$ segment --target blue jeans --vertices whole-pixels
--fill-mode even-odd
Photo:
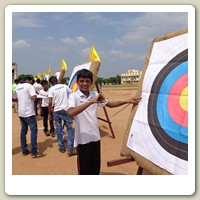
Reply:
[[[54,113],[54,119],[56,127],[56,132],[59,145],[61,150],[65,149],[65,147],[62,134],[62,120],[64,121],[68,132],[68,151],[72,151],[73,147],[73,142],[74,144],[73,137],[72,120],[71,116],[70,118],[67,112],[64,112],[64,113],[61,111],[57,111],[55,112]]]
[[[31,133],[31,154],[34,155],[37,153],[37,133],[38,133],[36,117],[34,114],[33,116],[27,117],[18,117],[20,118],[21,126],[21,132],[20,137],[22,152],[24,154],[26,154],[28,150],[27,146],[27,142],[26,137],[28,130],[28,126],[30,127]]]

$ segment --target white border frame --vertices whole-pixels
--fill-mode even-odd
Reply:
[[[5,165],[5,192],[9,195],[192,195],[195,191],[195,10],[193,6],[189,5],[122,5],[39,5],[8,5],[5,10],[5,78],[6,82],[5,87]],[[12,126],[10,126],[12,117],[12,111],[11,107],[12,103],[11,85],[12,79],[11,67],[12,55],[12,12],[186,12],[188,13],[189,53],[189,86],[188,106],[189,114],[188,118],[189,132],[189,168],[188,175],[166,176],[135,176],[131,175],[121,176],[117,175],[107,176],[87,176],[65,175],[12,175]],[[48,183],[53,183],[53,189],[49,188]],[[37,189],[35,191],[35,184]]]

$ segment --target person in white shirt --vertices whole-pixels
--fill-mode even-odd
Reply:
[[[69,116],[74,117],[75,121],[75,131],[74,146],[77,147],[77,151],[78,157],[77,161],[78,165],[78,174],[83,175],[99,175],[100,171],[100,135],[98,123],[97,109],[98,103],[102,106],[107,106],[111,108],[120,106],[129,103],[138,104],[141,98],[134,98],[123,101],[110,102],[106,102],[104,96],[101,94],[99,94],[95,91],[89,91],[93,81],[93,76],[92,72],[86,69],[83,69],[77,72],[77,82],[80,89],[75,92],[70,94],[69,101],[68,112]]]
[[[33,85],[34,88],[37,95],[39,94],[40,90],[44,89],[43,88],[41,84],[41,80],[38,78],[37,78]],[[37,98],[34,102],[34,106],[36,115],[38,115],[38,105],[39,99]]]
[[[18,115],[20,119],[21,125],[21,131],[20,138],[22,151],[22,155],[28,155],[30,152],[32,157],[33,158],[37,158],[42,157],[45,155],[38,152],[37,143],[37,137],[38,131],[36,117],[34,107],[34,101],[37,97],[33,86],[30,84],[32,80],[30,77],[25,77],[24,82],[20,81],[16,88],[12,98],[13,102],[19,101],[18,102]],[[26,137],[29,125],[31,132],[31,152],[30,151],[27,146],[27,144]]]
[[[44,128],[43,130],[46,136],[52,135],[50,136],[54,137],[55,135],[54,131],[53,117],[53,115],[49,121],[50,128],[50,132],[48,129],[48,113],[49,103],[49,99],[48,95],[49,85],[47,80],[43,80],[42,79],[41,84],[43,88],[43,89],[39,91],[39,98],[40,96],[39,103],[39,110],[41,111],[43,118],[43,124]]]
[[[17,79],[15,79],[13,84],[12,85],[12,92],[13,94],[15,90],[17,85],[19,82],[19,80]],[[17,102],[13,102],[12,107],[15,113],[17,113],[18,107],[18,106]]]
[[[44,89],[43,88],[41,84],[41,81],[38,77],[33,85],[34,88],[36,92],[36,94],[39,94],[40,90]]]
[[[55,122],[56,128],[56,132],[59,145],[59,150],[61,153],[65,153],[66,149],[63,139],[62,130],[62,122],[63,120],[65,124],[67,129],[68,135],[68,143],[67,148],[68,152],[68,156],[71,156],[75,154],[75,152],[73,146],[74,141],[73,138],[72,119],[72,118],[68,116],[68,110],[67,112],[68,106],[68,95],[72,92],[70,88],[66,85],[62,84],[59,84],[57,79],[55,76],[51,76],[53,77],[50,77],[49,82],[51,83],[52,87],[49,88],[49,115],[51,119],[51,114],[53,111],[53,117]],[[54,109],[53,106],[52,101],[53,103],[54,101]]]

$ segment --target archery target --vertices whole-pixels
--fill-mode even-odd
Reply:
[[[187,107],[187,102],[182,100],[183,103],[179,100],[183,94],[188,85],[188,75],[187,77],[188,69],[188,51],[186,50],[176,56],[171,60],[167,64],[158,74],[153,84],[150,97],[149,96],[148,113],[148,119],[152,133],[158,142],[165,150],[174,155],[184,160],[188,160],[188,118],[187,111],[181,107]]]
[[[73,76],[69,85],[69,87],[72,91],[73,92],[77,91],[78,87],[77,80],[77,74],[76,72],[74,76]]]
[[[149,160],[158,166],[173,174],[188,174],[188,56],[187,33],[181,35],[159,41],[153,43],[150,59],[144,77],[142,87],[142,99],[138,106],[137,110],[134,116],[127,142],[127,147]]]

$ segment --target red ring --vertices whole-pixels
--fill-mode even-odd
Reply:
[[[171,117],[176,123],[185,127],[188,127],[188,112],[183,109],[180,105],[180,97],[182,92],[188,85],[188,74],[185,74],[176,81],[172,87],[169,93],[168,100],[168,110]]]

